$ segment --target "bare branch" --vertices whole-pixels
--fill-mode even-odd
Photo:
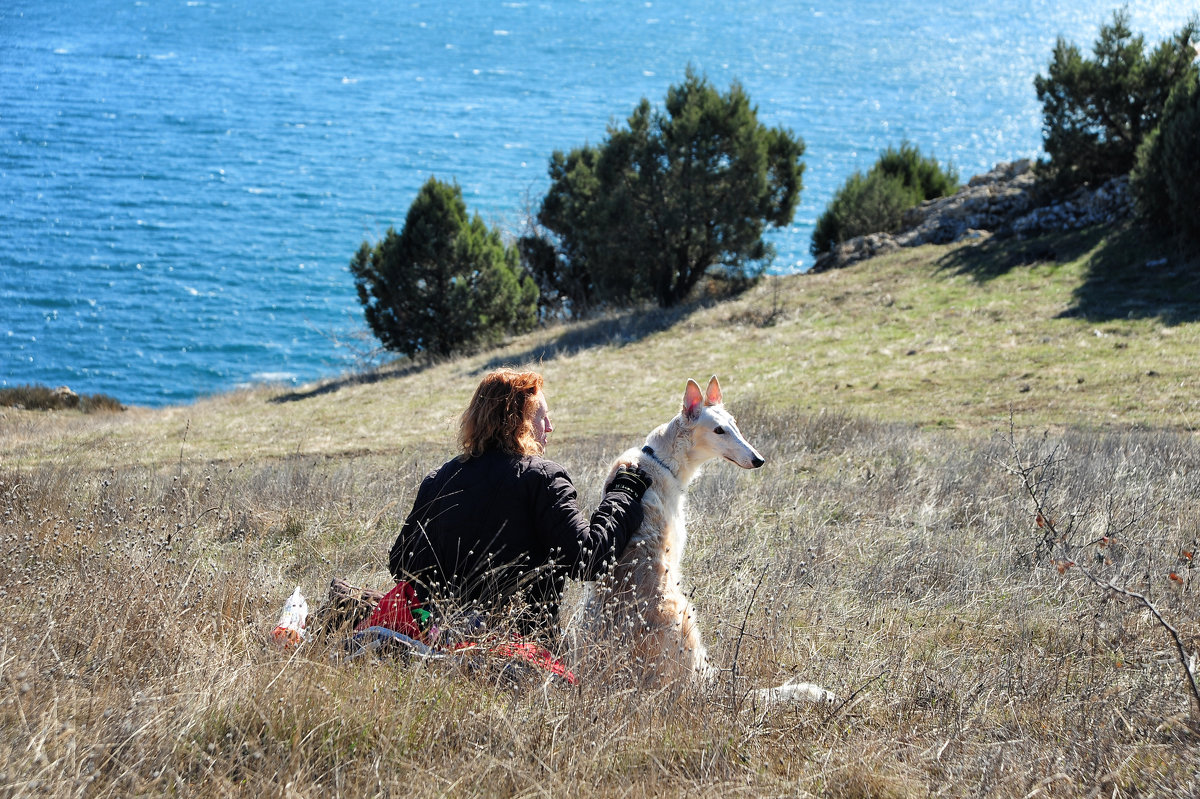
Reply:
[[[1078,571],[1099,588],[1110,591],[1137,601],[1145,607],[1168,633],[1172,639],[1194,701],[1197,718],[1200,719],[1200,687],[1198,687],[1196,675],[1191,663],[1191,657],[1184,646],[1178,629],[1168,622],[1152,601],[1143,594],[1115,584],[1110,580],[1102,581],[1086,568],[1078,565]]]
[[[1008,441],[1015,466],[1005,465],[1006,471],[1021,479],[1023,489],[1034,505],[1038,527],[1044,530],[1043,538],[1034,553],[1050,552],[1056,542],[1066,541],[1066,533],[1060,534],[1053,516],[1047,512],[1046,505],[1038,490],[1039,482],[1045,482],[1044,471],[1054,464],[1053,454],[1038,465],[1031,465],[1025,462],[1015,441],[1015,426],[1010,413],[1010,427]],[[1159,624],[1170,636],[1184,672],[1185,680],[1190,692],[1197,720],[1200,720],[1200,690],[1192,663],[1192,659],[1183,643],[1178,630],[1164,618],[1159,610],[1149,598],[1142,594],[1108,580],[1102,580],[1085,567],[1074,561],[1059,564],[1059,571],[1063,573],[1072,568],[1076,569],[1098,588],[1138,601],[1152,614]],[[1135,521],[1131,520],[1120,528],[1120,532],[1125,532],[1135,526]],[[1043,481],[1034,480],[1034,475],[1039,469],[1043,469]],[[1112,531],[1111,506],[1107,530]]]

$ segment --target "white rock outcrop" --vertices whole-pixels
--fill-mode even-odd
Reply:
[[[810,271],[819,272],[838,268],[901,248],[931,243],[944,244],[964,239],[1000,235],[1032,236],[1047,232],[1071,230],[1102,223],[1111,224],[1131,215],[1133,207],[1127,176],[1114,178],[1094,189],[1083,187],[1068,197],[1049,201],[1035,178],[1030,159],[998,165],[986,174],[975,176],[953,195],[928,201],[903,213],[901,230],[894,233],[874,233],[843,242],[817,258]]]

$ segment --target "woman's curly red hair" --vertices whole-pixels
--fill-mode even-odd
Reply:
[[[542,449],[535,437],[532,422],[537,406],[537,395],[542,389],[544,378],[537,372],[501,368],[488,373],[480,383],[460,420],[459,443],[462,451],[461,458],[467,459],[495,449],[522,456],[542,454]]]

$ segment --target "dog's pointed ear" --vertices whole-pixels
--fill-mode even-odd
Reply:
[[[692,421],[698,418],[702,410],[703,398],[699,385],[693,380],[689,378],[686,387],[683,402],[682,412],[685,417]]]
[[[722,403],[721,389],[717,378],[714,374],[711,378],[706,389],[704,403],[707,406],[717,405]]]

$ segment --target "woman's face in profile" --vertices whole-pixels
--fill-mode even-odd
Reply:
[[[534,437],[544,452],[547,442],[548,435],[554,428],[550,418],[547,400],[540,390],[535,397],[536,405],[532,421],[532,425]]]

